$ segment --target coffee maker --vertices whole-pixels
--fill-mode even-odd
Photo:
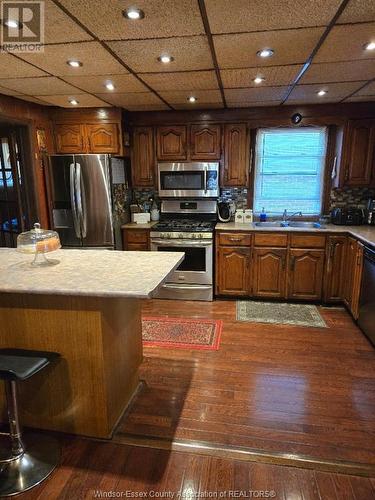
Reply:
[[[375,225],[375,198],[371,198],[368,200],[367,207],[367,223],[370,225]]]

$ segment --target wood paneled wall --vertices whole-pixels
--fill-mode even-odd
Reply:
[[[38,206],[36,211],[39,216],[39,221],[43,227],[48,227],[49,223],[47,201],[42,159],[42,155],[38,148],[37,137],[37,130],[42,128],[45,132],[47,152],[54,153],[54,148],[52,128],[48,113],[48,108],[40,105],[28,102],[12,97],[0,95],[0,121],[16,125],[28,126],[31,151],[30,165],[25,164],[25,168],[32,168],[34,172],[34,180],[35,196]]]
[[[303,118],[301,125],[314,124],[324,124],[339,125],[345,123],[347,119],[366,118],[371,118],[375,117],[375,102],[356,102],[358,103],[336,104],[302,105],[270,107],[223,109],[177,111],[143,112],[132,113],[127,117],[132,125],[148,125],[175,124],[191,122],[248,122],[251,128],[256,128],[264,126],[291,126],[291,116],[296,113],[300,113]]]

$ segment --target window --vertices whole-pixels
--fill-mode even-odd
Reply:
[[[259,214],[264,206],[267,215],[281,215],[286,208],[289,214],[299,211],[308,216],[321,215],[327,136],[327,128],[304,127],[300,128],[259,129],[256,144],[254,212]]]

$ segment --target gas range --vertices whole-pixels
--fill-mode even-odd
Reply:
[[[152,251],[185,252],[185,258],[176,270],[171,273],[166,283],[161,286],[156,297],[163,298],[193,300],[213,300],[213,235],[216,222],[216,200],[175,200],[163,200],[161,208],[161,221],[152,227],[150,235]]]
[[[215,221],[209,221],[185,219],[167,219],[161,221],[152,228],[151,234],[151,238],[153,237],[171,239],[212,239],[215,226]]]

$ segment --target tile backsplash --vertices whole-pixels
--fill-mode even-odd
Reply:
[[[331,190],[330,201],[330,210],[337,207],[341,207],[354,206],[360,208],[366,208],[368,198],[375,196],[375,189],[371,189],[366,187],[347,187],[345,188],[336,188]]]

